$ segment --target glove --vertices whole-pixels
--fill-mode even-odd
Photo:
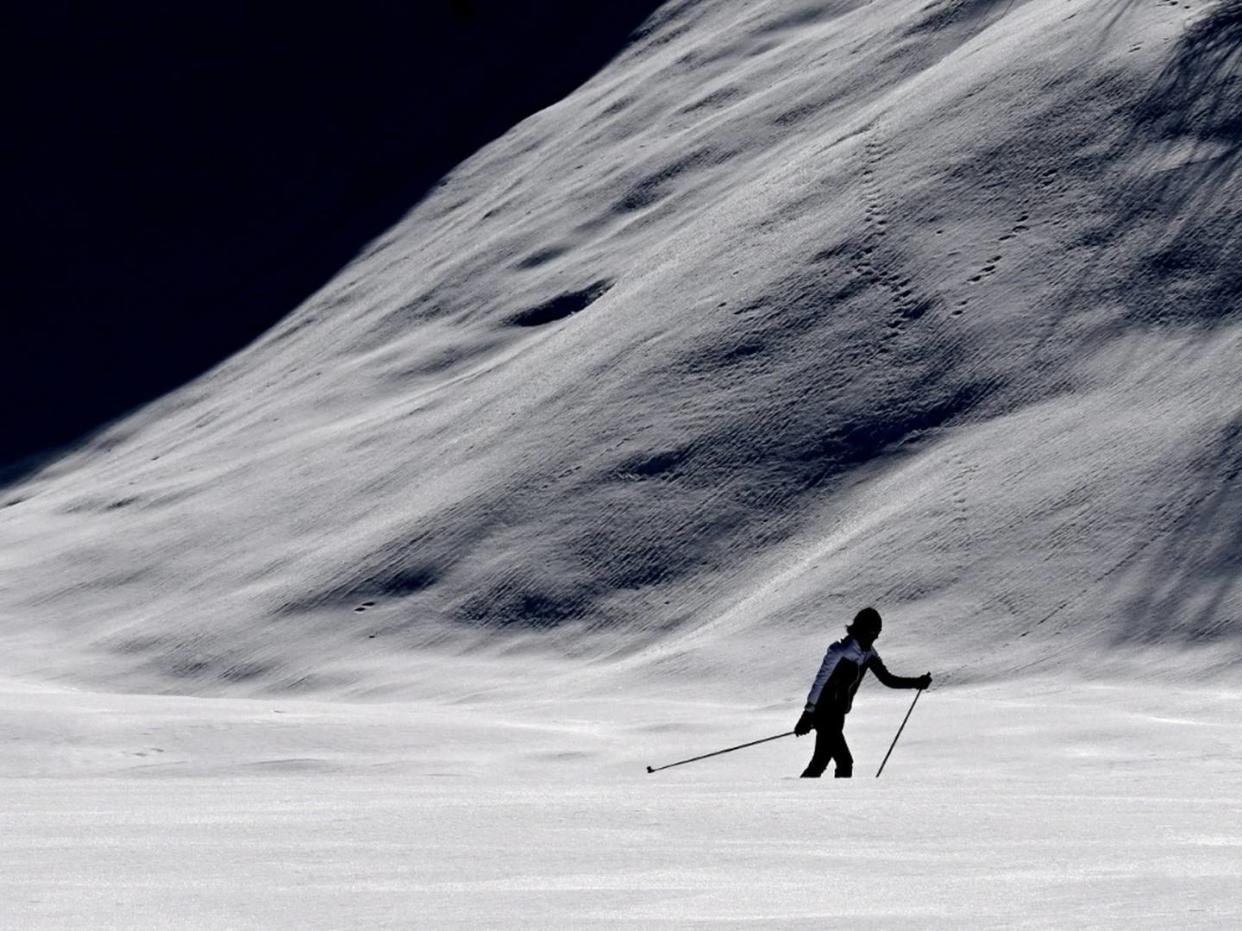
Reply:
[[[814,722],[812,712],[804,711],[800,717],[794,729],[794,734],[799,737],[807,734],[812,730]]]
[[[923,690],[928,689],[933,679],[929,671],[916,679],[917,688]]]

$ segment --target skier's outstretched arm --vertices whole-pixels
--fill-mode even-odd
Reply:
[[[930,686],[932,679],[930,672],[918,677],[907,677],[897,676],[891,673],[878,656],[874,656],[868,663],[868,667],[880,682],[887,687],[895,689],[925,689]]]

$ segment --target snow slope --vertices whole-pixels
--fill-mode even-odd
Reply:
[[[914,665],[959,665],[965,678],[1128,656],[1131,647],[1169,647],[1198,667],[1231,668],[1237,659],[1240,437],[1237,3],[943,2],[670,3],[619,58],[575,94],[526,121],[461,166],[405,219],[268,335],[200,381],[120,421],[5,494],[0,592],[9,668],[131,687],[194,692],[291,689],[369,692],[403,683],[383,662],[436,643],[539,631],[538,646],[595,658],[639,649],[672,674],[717,668],[710,654],[735,641],[759,675],[780,674],[798,645],[872,601],[896,620]]]

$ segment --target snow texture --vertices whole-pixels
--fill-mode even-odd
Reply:
[[[620,922],[1152,927],[1237,924],[1242,876],[1237,722],[1242,550],[1241,6],[1235,1],[975,0],[727,3],[682,0],[665,5],[601,74],[462,163],[410,214],[264,337],[193,384],[122,419],[0,496],[0,660],[6,673],[3,919],[16,925],[584,925]],[[790,783],[811,749],[793,740],[649,777],[643,766],[790,729],[826,642],[865,603],[886,615],[880,649],[894,673],[937,675],[881,781]],[[881,756],[906,702],[867,686],[847,727],[861,771]]]

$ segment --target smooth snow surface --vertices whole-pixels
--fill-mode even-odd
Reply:
[[[792,779],[810,753],[809,739],[784,741],[648,776],[644,765],[789,725],[785,710],[630,695],[628,702],[504,702],[468,713],[452,705],[360,705],[6,692],[0,734],[7,740],[18,726],[36,758],[0,762],[0,927],[56,927],[487,927],[694,926],[711,923],[791,927],[1236,927],[1242,919],[1242,786],[1236,777],[1242,731],[1234,712],[1242,693],[1109,685],[1066,689],[1060,681],[1024,680],[1020,687],[961,687],[923,697],[881,779],[872,776],[906,705],[903,694],[866,686],[847,730],[861,771],[854,781]]]
[[[10,678],[3,704],[3,918],[18,926],[590,925],[619,921],[1079,926],[1237,925],[1242,871],[1238,724],[1242,547],[1241,6],[1234,0],[971,0],[670,2],[603,73],[461,164],[424,202],[265,337],[197,382],[123,419],[0,496],[0,666]],[[811,751],[802,740],[646,777],[643,766],[790,729],[825,645],[869,602],[888,620],[879,648],[894,673],[937,675],[882,781],[868,779],[908,701],[870,684],[848,726],[863,777],[849,784],[789,782]]]
[[[785,674],[792,645],[867,602],[903,618],[903,640],[921,666],[961,655],[961,680],[1066,664],[1090,667],[1132,646],[1199,647],[1191,667],[1233,668],[1239,654],[1242,434],[1242,245],[1238,180],[1238,4],[1047,0],[669,4],[601,75],[463,163],[425,202],[266,337],[203,379],[122,421],[4,495],[0,586],[12,669],[116,686],[227,693],[272,689],[369,695],[410,684],[388,661],[442,640],[540,631],[539,647],[593,658],[647,648],[670,675],[709,674],[739,642],[760,674]],[[692,637],[681,656],[668,637]]]

